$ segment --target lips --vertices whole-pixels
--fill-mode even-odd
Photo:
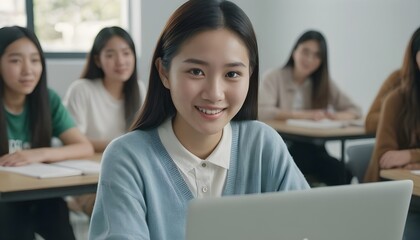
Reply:
[[[35,81],[31,80],[21,80],[18,82],[25,85],[30,84],[31,84]]]
[[[128,71],[128,69],[124,68],[120,68],[122,69],[115,69],[115,72],[118,73],[124,73]]]
[[[214,115],[218,114],[224,110],[225,109],[209,109],[198,107],[196,107],[199,111],[208,115]]]

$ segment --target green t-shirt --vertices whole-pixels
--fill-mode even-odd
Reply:
[[[29,113],[28,106],[26,103],[23,112],[17,115],[11,113],[6,110],[7,127],[7,131],[9,142],[9,153],[12,153],[18,150],[27,149],[31,148],[30,140],[30,136],[31,132],[29,126]],[[52,127],[54,137],[58,137],[65,131],[75,126],[74,122],[67,110],[63,105],[59,96],[53,90],[49,89],[49,99],[51,111]]]

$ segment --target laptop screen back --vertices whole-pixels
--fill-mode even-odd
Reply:
[[[413,186],[410,180],[396,181],[318,188],[309,190],[236,196],[228,197],[204,199],[195,199],[189,204],[187,223],[187,240],[209,240],[220,239],[239,240],[252,239],[277,240],[281,239],[288,240],[343,240],[372,239],[391,240],[402,239],[405,223]]]

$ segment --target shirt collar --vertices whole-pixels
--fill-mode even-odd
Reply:
[[[172,118],[168,118],[165,122],[158,127],[159,136],[164,146],[175,163],[183,169],[190,171],[196,167],[204,161],[196,156],[190,152],[180,143],[173,130],[172,125]],[[211,154],[207,157],[206,162],[219,166],[226,169],[229,169],[231,151],[232,133],[232,128],[229,122],[224,128],[222,137],[220,141],[216,147]]]

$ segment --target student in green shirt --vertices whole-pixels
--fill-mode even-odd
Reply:
[[[39,162],[53,162],[67,159],[88,157],[93,154],[93,148],[88,140],[75,126],[69,114],[62,104],[58,95],[47,88],[45,59],[39,42],[34,33],[25,28],[14,26],[0,28],[0,166],[19,166]],[[15,202],[0,203],[0,231],[1,239],[34,239],[35,231],[45,239],[75,239],[69,220],[67,205],[62,198],[47,199]],[[51,148],[51,137],[58,137],[63,143],[62,147]]]

